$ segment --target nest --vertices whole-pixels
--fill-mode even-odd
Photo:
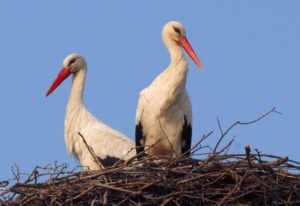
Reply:
[[[6,190],[2,196],[3,200],[2,205],[119,205],[227,205],[285,205],[300,204],[300,164],[284,158],[260,154],[239,154],[231,155],[226,154],[222,155],[213,155],[204,160],[199,160],[182,157],[174,159],[157,159],[153,157],[145,157],[128,164],[121,164],[95,172],[66,172],[66,165],[59,165],[42,168],[36,168],[24,183],[18,183]],[[46,182],[38,183],[38,179],[43,177],[48,176]],[[271,159],[274,161],[263,161],[264,158]],[[288,171],[299,172],[296,175]],[[2,182],[2,185],[8,183]]]
[[[32,173],[26,175],[14,170],[15,179],[0,182],[0,205],[7,205],[300,205],[300,163],[284,157],[264,154],[256,150],[251,151],[250,146],[246,145],[244,154],[228,154],[228,149],[233,141],[229,141],[222,149],[218,149],[220,143],[228,132],[236,125],[245,123],[237,122],[223,133],[220,126],[221,137],[214,148],[210,148],[208,153],[202,153],[207,146],[201,146],[204,140],[208,138],[213,132],[203,136],[201,140],[191,149],[191,157],[181,156],[170,159],[164,159],[147,156],[137,156],[126,162],[120,162],[111,167],[99,171],[87,172],[70,171],[65,163],[61,165],[56,164],[43,167],[36,167]]]

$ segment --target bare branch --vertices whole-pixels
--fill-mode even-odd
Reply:
[[[220,130],[221,134],[221,136],[218,141],[216,145],[215,146],[213,153],[216,153],[217,150],[219,145],[224,138],[228,133],[230,131],[236,126],[239,125],[246,125],[253,124],[261,120],[270,114],[273,113],[282,114],[276,110],[275,106],[274,108],[264,114],[256,119],[248,122],[242,122],[238,120],[233,124],[224,132],[222,130],[219,119],[217,117],[218,126]]]
[[[177,158],[178,156],[178,155],[171,142],[165,132],[163,128],[159,117],[157,117],[158,119],[159,124],[162,131],[170,146],[173,151],[173,152]]]
[[[89,152],[93,158],[96,164],[98,165],[99,169],[101,169],[105,168],[101,163],[98,158],[93,149],[93,148],[88,145],[83,135],[79,132],[78,133],[78,134],[82,139]]]

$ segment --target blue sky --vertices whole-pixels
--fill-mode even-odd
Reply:
[[[48,98],[43,97],[46,91],[60,70],[64,56],[76,51],[85,57],[89,67],[85,90],[85,102],[92,114],[113,127],[133,138],[136,107],[140,91],[169,65],[169,55],[161,40],[161,30],[166,21],[177,20],[184,24],[190,41],[204,66],[204,71],[198,70],[194,63],[190,62],[187,86],[193,106],[193,144],[197,141],[201,135],[215,129],[215,135],[207,142],[212,145],[218,137],[216,117],[220,118],[223,128],[227,127],[237,120],[246,121],[254,119],[275,106],[283,115],[271,115],[254,125],[238,127],[231,132],[227,140],[236,135],[236,140],[230,152],[242,152],[246,144],[270,154],[286,156],[299,161],[300,129],[299,123],[300,109],[300,20],[300,1],[243,1],[237,0],[219,1],[213,0],[201,1],[197,0],[187,1],[168,0],[164,1],[57,1],[19,1],[11,0],[0,2],[0,57],[1,61],[0,90],[1,96],[0,107],[1,157],[0,180],[11,177],[11,165],[18,164],[22,171],[31,171],[37,164],[42,166],[55,161],[69,163],[72,168],[77,164],[72,157],[67,154],[63,137],[65,110],[70,90],[71,78],[67,80]]]

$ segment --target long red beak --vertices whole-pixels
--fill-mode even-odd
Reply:
[[[199,68],[199,69],[203,69],[203,67],[201,63],[193,49],[191,45],[186,37],[187,36],[184,36],[180,38],[178,42],[179,45],[182,46],[191,58]]]
[[[62,68],[62,69],[55,80],[54,81],[50,87],[45,95],[46,97],[52,93],[68,76],[72,73],[70,68]]]

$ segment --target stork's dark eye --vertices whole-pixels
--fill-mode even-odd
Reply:
[[[181,37],[181,32],[179,28],[175,27],[173,27],[174,31],[180,35]]]
[[[69,66],[75,62],[76,61],[76,57],[75,59],[73,59],[69,62]]]

